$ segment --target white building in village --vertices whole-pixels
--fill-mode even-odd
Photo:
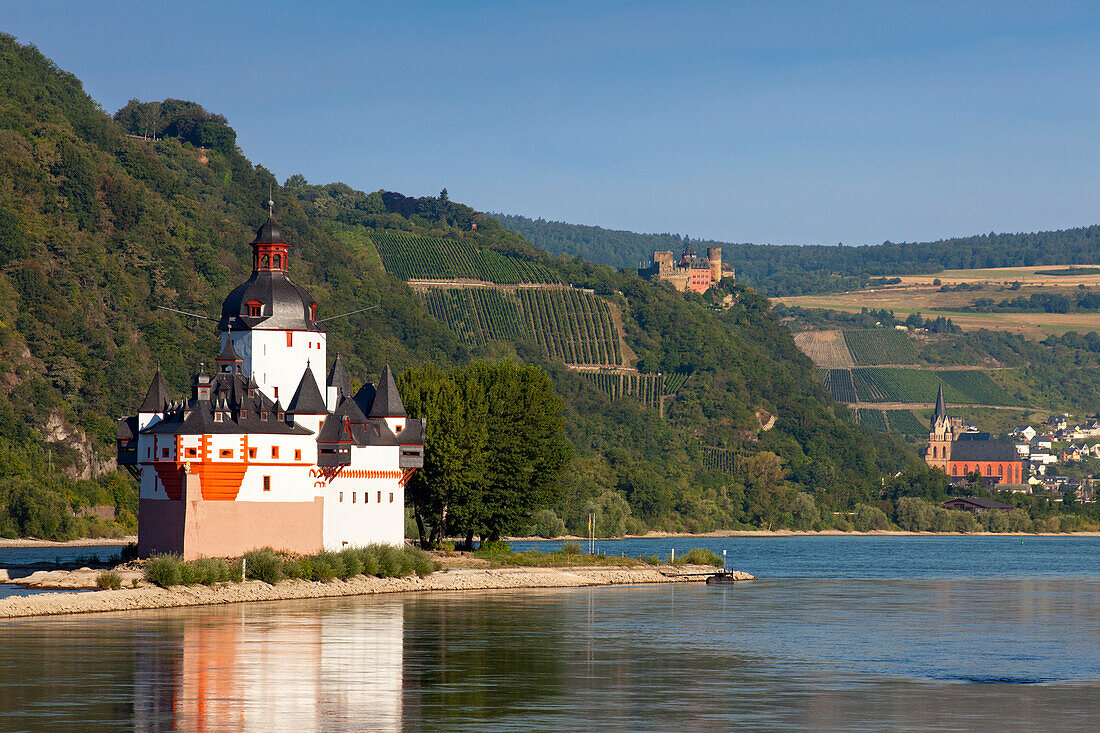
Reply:
[[[423,461],[425,422],[407,417],[388,364],[377,386],[366,383],[355,395],[341,359],[337,356],[324,383],[320,379],[327,361],[326,330],[314,300],[288,277],[290,248],[272,214],[252,241],[254,256],[252,276],[226,296],[220,317],[221,345],[214,374],[196,373],[188,397],[173,400],[159,369],[136,415],[118,421],[119,464],[127,467],[139,482],[139,553],[176,552],[189,559],[201,556],[233,556],[264,546],[304,553],[375,542],[401,544],[404,537],[404,484]]]

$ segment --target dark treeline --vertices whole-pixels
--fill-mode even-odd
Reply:
[[[874,276],[929,274],[944,270],[1093,262],[1100,254],[1100,225],[1073,229],[1023,234],[988,234],[922,243],[886,243],[868,246],[777,246],[695,240],[696,251],[709,246],[722,246],[723,260],[736,268],[738,279],[770,296],[794,295],[851,290],[866,286]],[[681,251],[685,239],[677,234],[643,234],[500,214],[501,225],[524,236],[529,242],[553,254],[566,253],[618,268],[633,267],[650,260],[653,251]]]
[[[980,312],[1038,312],[1053,313],[1094,312],[1100,309],[1100,295],[1090,290],[1082,290],[1073,296],[1057,293],[1034,293],[1029,296],[1020,296],[999,301],[989,298],[977,298],[973,304],[965,309]]]

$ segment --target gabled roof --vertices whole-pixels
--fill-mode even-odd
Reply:
[[[368,382],[361,387],[354,397],[355,402],[361,411],[365,414],[369,414],[376,396],[376,389],[374,385]]]
[[[145,397],[138,411],[140,413],[156,413],[165,411],[166,408],[170,401],[170,397],[167,385],[158,366],[157,370]]]
[[[422,419],[408,419],[404,426],[403,430],[396,436],[399,442],[403,445],[421,445],[425,443],[426,431],[426,420]]]
[[[988,440],[977,440],[975,441],[956,441],[951,445],[950,462],[954,463],[972,461],[995,461],[1002,462],[1021,461],[1013,443]]]
[[[294,414],[325,415],[329,412],[317,386],[311,367],[307,364],[305,371],[293,397],[288,405],[287,413]]]
[[[384,368],[378,384],[377,393],[368,413],[368,417],[405,417],[406,413],[390,367],[388,363]]]
[[[949,500],[946,504],[957,502],[968,504],[975,507],[983,509],[1014,509],[1012,505],[1008,504],[992,499],[980,497],[956,497]]]
[[[350,431],[350,427],[346,418],[334,415],[330,415],[325,421],[318,435],[317,442],[322,443],[352,443],[353,441]]]
[[[367,418],[351,396],[344,396],[338,402],[334,414],[339,417],[346,417],[354,424],[362,424],[367,422]]]
[[[338,353],[334,361],[331,369],[328,375],[327,382],[327,387],[336,387],[338,391],[338,397],[351,396],[352,392],[350,379],[347,374],[340,354]]]

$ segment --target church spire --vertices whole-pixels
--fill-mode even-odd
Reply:
[[[933,417],[934,420],[938,418],[945,417],[947,413],[945,402],[943,387],[941,382],[939,389]]]

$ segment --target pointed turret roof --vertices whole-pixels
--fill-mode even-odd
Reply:
[[[216,361],[221,362],[238,362],[243,360],[235,350],[230,332],[227,336],[225,344],[218,356],[216,357]]]
[[[287,413],[295,414],[324,415],[328,413],[325,402],[321,395],[311,368],[308,364],[293,397],[288,406]]]
[[[155,413],[164,412],[167,408],[170,402],[170,397],[167,385],[162,375],[159,365],[143,402],[139,408],[139,412],[150,413]]]
[[[387,363],[378,382],[377,393],[368,413],[369,417],[405,417],[406,413],[390,367]]]
[[[327,378],[327,387],[336,387],[338,391],[338,399],[347,396],[351,396],[352,392],[350,380],[347,374],[340,354],[338,353]]]

